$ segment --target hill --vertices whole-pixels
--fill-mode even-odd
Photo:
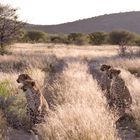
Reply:
[[[135,32],[140,34],[140,11],[134,11],[132,12],[118,13],[106,15],[99,16],[86,19],[79,20],[72,22],[65,23],[56,25],[39,25],[27,24],[25,28],[28,30],[32,30],[32,29],[44,31],[50,33],[66,33],[66,34],[74,32],[78,32],[89,33],[97,31],[102,31],[109,32],[116,29],[123,29],[128,30],[132,32]]]

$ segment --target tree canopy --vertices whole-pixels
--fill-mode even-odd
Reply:
[[[17,10],[18,9],[13,8],[8,5],[4,5],[0,4],[0,54],[4,54],[5,52],[5,46],[10,43],[19,36],[19,32],[22,27],[23,27],[23,23],[18,21]]]

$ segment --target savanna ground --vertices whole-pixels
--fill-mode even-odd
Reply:
[[[6,99],[8,104],[3,113],[1,110],[0,121],[0,139],[5,140],[23,140],[34,139],[32,135],[27,134],[25,131],[28,124],[28,120],[26,117],[26,100],[22,91],[18,87],[16,80],[20,73],[28,73],[37,83],[44,95],[50,107],[50,111],[45,123],[40,124],[35,127],[39,132],[40,137],[44,140],[120,140],[118,139],[131,140],[140,139],[139,135],[140,133],[140,89],[139,91],[140,81],[139,75],[140,73],[140,60],[139,49],[138,47],[134,47],[129,50],[130,54],[126,57],[120,57],[118,54],[118,46],[102,45],[104,46],[84,46],[44,44],[14,44],[11,48],[12,54],[10,55],[0,56],[0,96]],[[133,99],[132,110],[132,114],[135,119],[133,122],[126,122],[126,128],[122,127],[116,128],[115,123],[116,119],[108,109],[106,99],[97,83],[96,76],[101,73],[98,71],[101,64],[109,64],[112,66],[121,70],[121,75],[129,89]],[[136,55],[135,52],[139,52]]]

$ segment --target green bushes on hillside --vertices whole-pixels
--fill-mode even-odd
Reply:
[[[134,34],[128,31],[122,30],[115,30],[117,31],[112,31],[109,35],[109,40],[111,44],[119,45],[119,52],[121,56],[122,56],[126,55],[126,51],[127,49],[126,45],[127,45],[133,41],[135,37]]]
[[[126,45],[134,39],[134,34],[130,32],[123,30],[115,30],[117,31],[112,31],[109,35],[110,43],[113,44],[122,46]]]
[[[49,35],[49,42],[52,43],[67,43],[67,35],[59,34],[57,35]]]
[[[125,51],[126,48],[124,47],[127,45],[135,45],[140,46],[140,35],[136,34],[133,33],[125,30],[115,30],[109,33],[101,32],[94,32],[89,34],[79,33],[61,34],[48,34],[44,32],[35,30],[25,31],[25,29],[22,33],[22,38],[21,38],[16,42],[23,42],[36,43],[40,42],[45,43],[58,43],[67,44],[84,45],[88,44],[97,45],[108,44],[119,45],[121,50],[122,48],[123,50],[121,51]]]
[[[96,32],[89,34],[90,42],[90,43],[94,45],[99,45],[104,44],[107,38],[107,33],[103,32]]]
[[[140,36],[138,36],[134,41],[137,46],[140,46]]]
[[[89,42],[88,37],[86,34],[80,33],[70,33],[68,36],[68,43],[70,44],[83,45],[87,44]]]
[[[47,41],[47,37],[46,33],[40,31],[34,30],[30,30],[32,31],[25,31],[23,36],[21,40],[21,41],[26,42],[31,42],[35,43],[40,42],[46,42]]]

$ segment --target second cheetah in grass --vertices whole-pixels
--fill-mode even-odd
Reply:
[[[110,69],[108,74],[110,79],[111,79],[110,95],[110,106],[116,110],[117,110],[117,112],[119,116],[123,116],[125,113],[126,109],[130,109],[131,110],[130,108],[132,103],[132,98],[130,94],[129,90],[125,84],[125,81],[118,75],[122,72],[120,70],[112,69]]]

